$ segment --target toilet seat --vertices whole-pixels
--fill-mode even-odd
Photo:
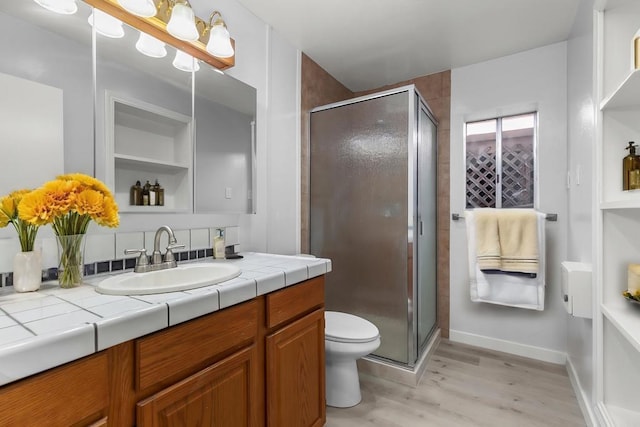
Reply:
[[[374,324],[362,318],[346,313],[329,311],[325,311],[325,339],[329,341],[345,343],[366,343],[374,341],[379,338],[379,330]]]

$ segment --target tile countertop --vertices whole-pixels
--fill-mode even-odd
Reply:
[[[241,275],[223,283],[180,292],[131,296],[114,296],[97,293],[94,286],[106,276],[92,278],[84,285],[70,289],[60,289],[56,282],[43,284],[38,292],[16,293],[10,288],[0,292],[0,385],[5,384],[97,352],[121,343],[230,306],[326,273],[331,272],[331,261],[327,259],[254,253],[243,253],[243,259],[221,261],[209,259],[200,262],[220,262],[231,263],[241,268]]]

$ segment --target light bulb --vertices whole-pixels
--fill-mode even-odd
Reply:
[[[234,50],[231,44],[229,32],[222,23],[212,26],[209,40],[206,47],[206,50],[213,55],[220,58],[228,58],[234,56]]]
[[[176,55],[172,63],[174,67],[182,71],[191,72],[195,72],[199,70],[199,66],[198,62],[195,58],[188,54],[180,50],[176,50]]]
[[[153,17],[157,14],[157,10],[155,4],[153,0],[118,0],[118,2],[124,9],[133,14],[138,16],[147,18],[149,17]]]
[[[167,56],[167,51],[165,47],[165,43],[150,35],[144,32],[140,32],[140,36],[135,46],[138,51],[147,56],[155,58],[161,58]]]
[[[48,10],[61,14],[66,14],[68,15],[76,13],[78,8],[75,0],[34,0],[37,4],[43,7]]]
[[[170,19],[166,27],[168,32],[175,37],[181,40],[188,41],[196,41],[200,37],[195,22],[195,16],[193,10],[186,4],[178,3],[173,6]]]
[[[123,25],[121,21],[106,13],[98,9],[94,9],[94,10],[88,19],[89,24],[95,27],[96,32],[104,36],[111,38],[122,38],[124,35]]]

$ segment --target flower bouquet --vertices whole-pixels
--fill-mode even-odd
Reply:
[[[63,175],[24,196],[21,203],[20,218],[30,224],[37,225],[52,224],[59,246],[59,258],[58,279],[61,287],[72,287],[81,283],[83,274],[83,254],[84,236],[91,221],[95,221],[98,225],[110,227],[117,227],[119,223],[118,208],[112,193],[100,180],[84,174],[78,173]]]
[[[19,206],[23,196],[31,192],[31,190],[24,189],[15,191],[4,197],[0,198],[0,228],[6,227],[10,222],[17,232],[22,252],[28,252],[33,251],[35,239],[40,225],[29,223],[19,217]]]
[[[11,222],[17,233],[21,248],[21,252],[17,253],[14,258],[13,265],[13,285],[15,290],[19,292],[35,291],[40,288],[42,275],[42,267],[41,254],[39,250],[34,250],[35,239],[40,225],[30,223],[20,218],[19,213],[21,203],[23,196],[29,194],[31,190],[24,189],[13,192],[6,196],[0,198],[0,228],[5,227]]]

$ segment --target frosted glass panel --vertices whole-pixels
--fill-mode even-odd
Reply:
[[[383,342],[375,355],[404,363],[408,363],[408,302],[407,279],[411,266],[408,247],[408,188],[409,92],[402,92],[356,103],[311,113],[310,216],[310,247],[313,254],[332,259],[333,270],[326,278],[326,310],[345,311],[368,319],[379,328]]]
[[[418,238],[418,256],[417,319],[417,338],[418,342],[416,359],[420,353],[419,349],[426,345],[429,337],[436,323],[437,306],[436,291],[437,287],[436,274],[436,265],[437,255],[436,251],[437,237],[436,181],[437,162],[436,155],[437,129],[435,125],[422,108],[419,113],[418,154],[419,163],[418,172],[418,207],[419,211]]]

